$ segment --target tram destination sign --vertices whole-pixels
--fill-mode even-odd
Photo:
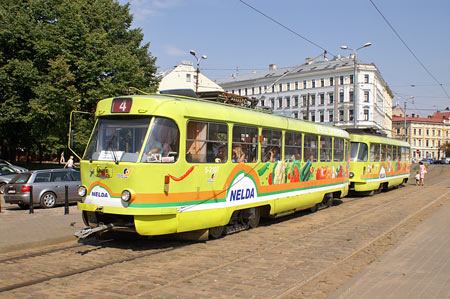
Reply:
[[[129,113],[131,109],[132,103],[132,98],[114,98],[112,104],[111,109],[111,113]]]

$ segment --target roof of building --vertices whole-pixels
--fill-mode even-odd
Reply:
[[[411,116],[406,115],[406,121],[409,122],[415,122],[436,123],[443,123],[445,119],[446,120],[450,120],[450,112],[434,112],[433,115],[426,117],[421,117],[413,115]],[[392,118],[392,122],[403,122],[405,121],[405,117],[399,116],[393,116]]]
[[[266,71],[256,73],[246,74],[224,78],[216,79],[216,83],[221,84],[226,84],[236,82],[254,80],[266,78],[277,77],[281,76],[287,73],[291,73],[293,74],[303,72],[305,73],[313,71],[330,70],[335,69],[340,67],[353,66],[353,58],[337,56],[330,60],[323,55],[321,55],[312,59],[307,59],[306,63],[292,67],[270,69]],[[359,64],[364,64],[369,65],[369,64],[360,61]]]

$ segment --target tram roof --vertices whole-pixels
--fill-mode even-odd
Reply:
[[[359,134],[350,134],[351,141],[362,142],[381,143],[385,144],[401,146],[410,147],[410,145],[408,142],[398,139],[390,138],[381,136],[364,134],[365,135]]]
[[[269,128],[297,131],[305,132],[349,138],[349,134],[344,130],[331,126],[293,118],[265,111],[247,108],[228,104],[181,96],[152,94],[150,95],[132,95],[117,97],[120,98],[129,98],[133,99],[133,104],[129,113],[111,113],[111,106],[114,98],[109,98],[99,101],[96,112],[96,117],[115,115],[154,115],[172,118],[176,121],[182,118],[187,118],[220,122],[226,121],[246,125],[254,125]]]

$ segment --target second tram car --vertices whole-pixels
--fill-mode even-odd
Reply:
[[[350,181],[350,190],[357,192],[376,191],[386,190],[407,182],[410,170],[410,144],[401,140],[372,135],[365,135],[351,134]]]
[[[304,209],[315,209],[322,205],[331,205],[333,199],[347,196],[349,185],[350,151],[350,136],[346,131],[333,127],[220,103],[178,96],[162,95],[127,96],[102,100],[97,105],[95,126],[81,162],[82,185],[78,190],[83,199],[77,206],[82,210],[84,223],[93,228],[132,230],[142,235],[159,235],[209,229],[210,236],[215,238],[227,233],[257,226],[261,216],[278,216]]]

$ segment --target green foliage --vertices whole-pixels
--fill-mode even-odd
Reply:
[[[96,104],[100,99],[124,94],[132,86],[148,92],[156,92],[157,85],[155,59],[149,52],[149,43],[142,45],[143,35],[140,29],[130,29],[132,21],[128,5],[121,5],[115,0],[73,0],[69,1],[57,0],[1,0],[0,5],[0,140],[4,155],[5,146],[13,151],[19,148],[28,149],[54,155],[66,147],[70,110],[77,110],[94,112]],[[93,121],[80,124],[84,129],[78,139],[86,141]]]

